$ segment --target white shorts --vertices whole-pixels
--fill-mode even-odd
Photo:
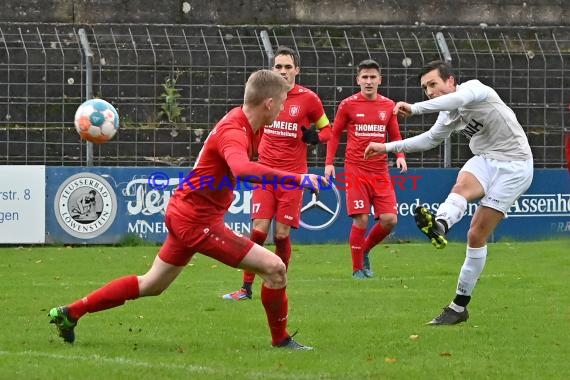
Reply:
[[[460,171],[465,171],[474,175],[483,187],[485,195],[480,201],[481,205],[495,209],[502,212],[506,215],[509,209],[520,196],[530,187],[533,177],[533,159],[522,161],[501,161],[480,156],[474,156],[466,162]]]

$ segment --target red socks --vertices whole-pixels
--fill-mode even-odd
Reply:
[[[253,228],[250,238],[250,240],[259,245],[263,246],[267,237],[267,233],[254,229]],[[255,277],[255,273],[251,272],[244,271],[243,276],[243,282],[251,285],[254,281]]]
[[[138,279],[136,275],[132,275],[116,279],[110,282],[86,296],[72,303],[68,307],[70,317],[77,320],[88,312],[92,313],[116,307],[124,304],[126,300],[135,299],[139,297],[139,290]]]
[[[291,254],[291,241],[289,236],[286,237],[281,239],[279,239],[275,238],[274,240],[276,247],[276,252],[275,252],[282,260],[286,266],[287,269],[290,260]]]
[[[363,249],[365,241],[365,237],[366,229],[360,228],[353,224],[350,231],[349,242],[352,258],[353,272],[359,270],[363,269],[363,261],[364,253]]]
[[[261,290],[261,300],[266,312],[268,323],[272,338],[272,344],[276,345],[284,341],[289,336],[286,330],[288,314],[288,300],[286,292],[286,288],[276,289],[267,288],[263,283]]]
[[[374,224],[367,237],[366,237],[363,249],[363,253],[369,251],[388,236],[392,232],[386,229],[378,222]]]
[[[250,238],[250,240],[254,242],[259,245],[263,246],[267,237],[267,233],[254,229],[253,228]]]

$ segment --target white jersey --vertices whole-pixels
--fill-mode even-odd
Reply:
[[[532,159],[532,153],[526,136],[514,113],[500,98],[495,90],[477,80],[471,80],[456,86],[456,91],[436,98],[413,104],[411,108],[414,115],[437,112],[439,111],[439,115],[434,125],[427,131],[417,136],[399,141],[387,143],[386,148],[388,152],[413,152],[424,151],[438,146],[454,131],[460,131],[470,140],[469,146],[473,154],[502,161],[520,161]]]

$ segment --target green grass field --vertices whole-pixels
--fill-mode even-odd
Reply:
[[[348,246],[342,245],[295,246],[289,275],[290,331],[299,330],[298,341],[316,347],[313,352],[288,352],[271,347],[257,281],[253,301],[237,302],[223,301],[220,295],[241,285],[241,273],[199,254],[163,295],[128,302],[125,306],[85,316],[76,329],[77,340],[74,345],[65,344],[57,336],[46,315],[50,308],[76,299],[114,278],[125,274],[144,273],[154,258],[158,247],[12,247],[0,249],[0,297],[2,308],[2,332],[0,336],[0,379],[268,379],[570,379],[570,256],[569,241],[490,244],[486,269],[480,280],[469,308],[471,317],[467,323],[455,326],[437,327],[424,326],[453,296],[458,272],[464,258],[464,244],[453,244],[441,252],[426,244],[381,245],[373,251],[372,262],[377,276],[369,281],[351,279]]]

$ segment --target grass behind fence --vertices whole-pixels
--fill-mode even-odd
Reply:
[[[374,249],[372,259],[376,277],[370,280],[353,280],[350,275],[350,261],[347,245],[295,246],[289,275],[290,331],[299,330],[298,341],[316,347],[313,352],[288,352],[270,347],[269,334],[259,296],[259,282],[254,284],[254,301],[232,302],[221,300],[221,294],[239,288],[242,273],[199,254],[163,295],[130,301],[123,307],[85,316],[76,329],[77,340],[74,345],[65,344],[57,336],[46,315],[50,307],[70,302],[118,276],[147,271],[158,247],[76,247],[0,248],[0,297],[2,308],[2,332],[0,336],[0,379],[101,379],[423,379],[566,379],[570,377],[570,292],[568,288],[570,269],[569,241],[530,242],[490,244],[486,269],[477,286],[469,309],[472,316],[467,323],[457,326],[437,327],[425,326],[452,298],[459,269],[464,259],[464,245],[454,243],[441,252],[426,244],[382,245]]]

